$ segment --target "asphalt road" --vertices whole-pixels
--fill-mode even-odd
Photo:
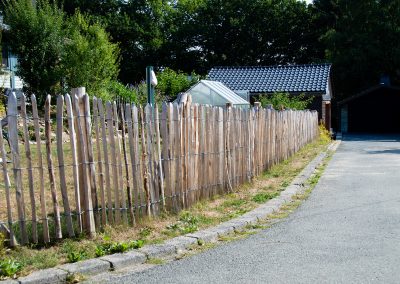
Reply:
[[[188,258],[163,265],[138,273],[132,273],[104,278],[104,282],[117,283],[373,283],[400,283],[400,137],[351,136],[343,141],[309,199],[294,213],[290,217],[274,226],[246,239],[225,244],[216,248]]]

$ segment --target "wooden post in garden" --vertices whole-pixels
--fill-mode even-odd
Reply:
[[[21,235],[21,245],[28,243],[28,238],[26,222],[25,215],[25,207],[23,187],[22,180],[22,176],[20,162],[19,144],[18,137],[18,128],[17,117],[18,113],[17,108],[17,100],[14,92],[9,96],[8,102],[7,113],[8,119],[9,141],[12,159],[14,178],[15,190],[19,222]]]
[[[80,87],[71,90],[74,103],[74,111],[76,119],[75,124],[77,142],[79,181],[79,185],[81,204],[81,210],[84,211],[77,214],[82,214],[82,225],[83,229],[90,237],[94,237],[96,233],[95,230],[95,224],[93,210],[93,202],[91,192],[91,181],[90,174],[92,169],[90,169],[88,152],[90,143],[88,134],[90,130],[91,120],[90,116],[88,115],[89,111],[85,107],[89,104],[85,101],[89,99],[84,97],[86,96],[86,91],[84,87]]]

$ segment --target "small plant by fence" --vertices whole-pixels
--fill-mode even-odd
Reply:
[[[165,103],[159,108],[148,105],[143,108],[130,104],[118,105],[114,102],[103,102],[95,97],[91,102],[87,94],[58,96],[55,112],[49,95],[45,103],[44,120],[40,119],[35,96],[31,97],[31,115],[28,115],[26,97],[21,99],[21,111],[17,111],[17,100],[12,94],[8,101],[8,128],[9,150],[0,131],[0,147],[2,174],[0,193],[0,226],[10,237],[10,245],[44,242],[75,236],[83,232],[93,237],[104,225],[124,224],[133,226],[139,221],[150,216],[156,216],[165,210],[176,212],[188,207],[200,200],[231,191],[235,187],[248,181],[273,165],[287,158],[318,136],[318,116],[316,111],[279,111],[257,107],[249,109],[229,108],[224,109],[210,106],[194,105],[189,102],[180,105]]]

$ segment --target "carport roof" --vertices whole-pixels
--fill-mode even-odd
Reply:
[[[252,93],[271,93],[278,92],[301,93],[315,93],[326,94],[330,74],[331,64],[309,64],[307,65],[295,65],[273,66],[254,66],[232,67],[225,67],[221,66],[212,68],[209,73],[208,78],[215,81],[219,81],[223,83],[233,90],[246,90]]]

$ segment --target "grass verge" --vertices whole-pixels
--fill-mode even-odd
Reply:
[[[19,247],[11,250],[0,247],[0,256],[2,261],[12,261],[18,264],[20,269],[12,275],[2,275],[0,270],[0,278],[23,276],[35,270],[53,267],[60,264],[98,257],[109,253],[122,252],[140,247],[144,244],[160,243],[167,239],[216,225],[222,222],[232,219],[252,210],[278,195],[315,156],[326,149],[330,141],[326,133],[322,133],[320,139],[305,146],[292,157],[273,167],[249,183],[236,188],[234,192],[223,196],[217,196],[210,200],[201,201],[188,210],[175,214],[164,213],[158,218],[143,220],[134,228],[124,226],[114,227],[107,227],[94,239],[85,239],[83,235],[75,239],[69,239],[61,241],[50,246],[40,247],[31,246]],[[270,218],[271,220],[283,218],[299,206],[301,200],[306,198],[307,191],[301,196],[296,196],[294,201]],[[254,231],[264,228],[265,224],[252,227],[246,232],[236,234],[233,238],[238,238],[246,236]],[[200,249],[205,250],[210,246],[199,244]],[[318,179],[316,175],[314,183]],[[230,240],[230,236],[225,239]]]

